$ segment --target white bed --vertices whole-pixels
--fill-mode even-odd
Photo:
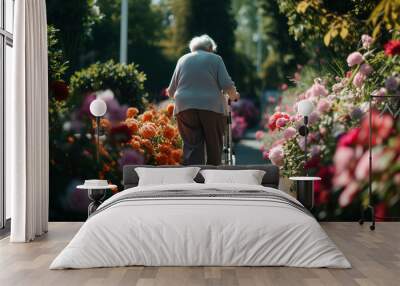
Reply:
[[[192,183],[157,186],[145,186],[130,188],[113,196],[99,207],[98,212],[87,220],[73,239],[52,263],[49,269],[109,267],[135,265],[156,266],[277,266],[351,268],[350,263],[327,235],[315,219],[303,209],[295,199],[279,190],[262,186],[231,184],[204,184]],[[174,195],[165,197],[166,192]],[[201,196],[191,196],[198,192]]]

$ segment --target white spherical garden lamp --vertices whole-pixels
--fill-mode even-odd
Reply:
[[[309,132],[308,126],[308,119],[309,115],[313,112],[314,108],[314,107],[313,103],[309,100],[305,99],[306,100],[301,100],[297,105],[297,110],[298,114],[304,117],[304,125],[300,126],[298,131],[301,136],[304,136],[305,149],[304,158],[304,164],[306,164],[307,160],[307,136]],[[305,169],[305,174],[308,175],[308,173],[307,168],[303,168]]]
[[[298,114],[304,116],[304,117],[308,117],[312,112],[314,110],[314,106],[312,102],[310,100],[304,99],[306,100],[302,100],[297,104]]]
[[[104,116],[107,110],[107,106],[104,100],[100,99],[96,99],[92,101],[90,105],[90,111],[92,115],[96,117],[100,117]]]
[[[97,163],[99,163],[99,147],[100,127],[100,118],[106,114],[107,110],[107,106],[104,100],[98,98],[94,100],[93,100],[90,105],[90,111],[92,115],[96,118],[96,135],[97,159]]]

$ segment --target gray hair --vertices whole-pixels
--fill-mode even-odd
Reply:
[[[199,50],[210,50],[214,52],[216,52],[217,48],[217,46],[214,40],[209,36],[205,34],[200,36],[195,37],[190,41],[189,46],[191,52]]]

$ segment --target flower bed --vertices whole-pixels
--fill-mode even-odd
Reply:
[[[378,96],[395,95],[400,96],[400,40],[391,40],[382,51],[373,46],[373,39],[367,35],[363,35],[360,49],[350,54],[347,59],[348,70],[341,75],[329,74],[316,80],[312,86],[298,94],[293,106],[293,111],[287,111],[282,107],[268,118],[267,132],[279,139],[264,146],[264,156],[281,168],[285,176],[302,175],[304,168],[308,168],[311,174],[322,177],[322,181],[315,184],[316,200],[315,212],[320,219],[354,219],[354,213],[363,205],[367,205],[368,167],[368,118],[369,106],[368,101],[371,94]],[[400,106],[398,100],[378,98],[373,104],[376,108],[373,114],[373,179],[374,199],[377,205],[378,218],[387,215],[400,215],[400,134],[400,125],[391,115],[380,113],[386,108],[391,107],[392,113],[396,113]],[[307,138],[309,143],[308,162],[304,166],[304,138],[299,135],[297,130],[304,120],[295,113],[297,102],[304,99],[309,99],[314,103],[315,109],[309,117],[310,133]]]

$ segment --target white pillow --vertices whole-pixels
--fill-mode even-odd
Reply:
[[[138,175],[139,179],[138,186],[158,185],[173,184],[195,183],[194,179],[201,168],[197,167],[193,167],[173,168],[154,168],[138,167],[134,169]]]
[[[242,184],[257,185],[261,185],[263,177],[266,172],[261,170],[203,170],[199,173],[201,173],[205,180],[205,184],[214,183],[227,183]]]

